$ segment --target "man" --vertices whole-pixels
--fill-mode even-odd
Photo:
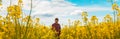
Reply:
[[[52,24],[52,30],[53,30],[58,33],[55,34],[59,37],[60,36],[61,28],[59,22],[58,24],[59,19],[57,18],[55,18],[55,22],[56,23]]]

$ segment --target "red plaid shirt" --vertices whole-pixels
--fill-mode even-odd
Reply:
[[[58,36],[60,35],[61,29],[60,24],[56,23],[55,23],[53,24],[52,25],[52,29],[56,31]]]

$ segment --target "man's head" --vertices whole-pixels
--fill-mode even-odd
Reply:
[[[58,23],[59,19],[57,18],[55,18],[55,23]]]

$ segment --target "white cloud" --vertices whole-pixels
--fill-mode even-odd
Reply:
[[[111,7],[103,7],[95,6],[91,6],[89,7],[79,7],[83,10],[89,12],[100,11],[111,11]]]
[[[95,12],[106,11],[112,11],[111,7],[106,7],[94,6],[90,6],[88,7],[77,7],[76,6],[77,10],[75,10],[71,13],[69,14],[74,15],[79,14],[83,11],[91,12]]]
[[[82,6],[73,6],[76,4],[73,4],[64,0],[33,0],[33,11],[35,11],[31,14],[34,16],[34,15],[47,14],[52,14],[56,16],[63,16],[70,15],[74,15],[78,14],[83,11],[91,12],[98,11],[111,11],[111,8],[107,7],[91,6],[86,7]],[[30,2],[31,1],[27,0],[22,1],[24,2],[23,9],[26,10],[30,10]]]
[[[75,4],[68,2],[64,0],[33,0],[33,11],[32,16],[37,16],[35,15],[39,16],[43,16],[44,15],[45,17],[46,13],[48,15],[49,14],[54,16],[49,18],[41,17],[40,18],[45,20],[42,20],[42,22],[47,22],[45,21],[51,18],[54,19],[56,17],[63,17],[71,15],[77,15],[81,13],[83,11],[91,12],[98,11],[111,11],[111,8],[107,7],[91,6],[86,7],[82,6],[75,6]],[[27,11],[28,14],[30,12],[28,12],[30,9],[30,0],[23,0],[23,10]],[[6,12],[7,6],[9,6],[9,1],[4,0],[3,9],[1,13],[0,14],[5,12],[8,13]],[[12,4],[17,4],[17,0],[11,0],[13,1]],[[63,19],[61,19],[65,21],[67,20]],[[66,19],[67,19],[67,18],[66,17]],[[51,20],[50,21],[51,23]]]
[[[80,12],[84,12],[80,9],[78,10],[72,11],[70,15],[80,15],[82,13]]]

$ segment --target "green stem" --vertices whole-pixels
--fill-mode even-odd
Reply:
[[[31,9],[30,7],[30,12],[29,16],[26,27],[25,33],[23,39],[26,39],[26,36],[28,31],[27,31],[30,18],[32,11],[32,0],[31,1],[31,7],[30,5]]]

